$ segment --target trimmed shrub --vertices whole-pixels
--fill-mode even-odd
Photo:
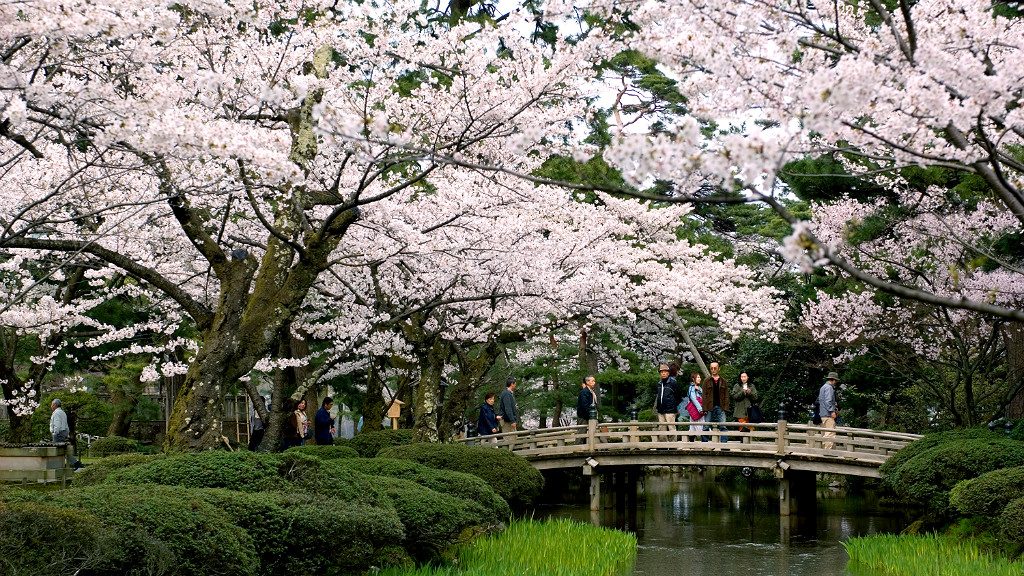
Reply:
[[[371,431],[360,433],[348,441],[346,445],[356,450],[360,456],[369,458],[377,456],[381,450],[391,447],[411,444],[413,440],[413,435],[412,430],[406,429],[398,430],[385,430]]]
[[[296,454],[314,463],[303,462],[303,466],[298,472],[287,475],[291,481],[289,491],[297,489],[317,494],[323,497],[375,507],[386,508],[390,507],[390,500],[378,488],[379,483],[374,477],[356,472],[341,465],[346,460],[321,460],[300,454]]]
[[[228,517],[188,489],[164,486],[149,486],[144,490],[126,490],[123,486],[102,485],[56,492],[52,496],[53,505],[87,511],[100,520],[102,525],[112,531],[110,553],[105,563],[95,571],[101,574],[160,573],[176,576],[250,576],[257,572],[256,552],[251,538],[245,531],[231,523]]]
[[[139,444],[134,440],[119,436],[108,436],[92,442],[89,452],[90,456],[98,457],[102,457],[119,454],[128,454],[138,452],[139,448]]]
[[[358,458],[359,454],[355,449],[348,446],[336,445],[305,445],[290,448],[284,452],[285,454],[296,453],[304,454],[327,460],[332,459],[337,459]]]
[[[432,468],[409,460],[394,459],[378,457],[370,459],[361,458],[345,460],[338,464],[365,474],[408,480],[437,492],[478,503],[491,514],[495,520],[506,520],[512,515],[508,504],[480,477],[466,473]]]
[[[917,454],[884,477],[884,484],[904,501],[924,507],[930,513],[944,518],[950,511],[949,490],[959,482],[976,477],[984,473],[1001,468],[1024,465],[1024,443],[1003,438],[985,439],[957,440],[939,444]]]
[[[978,439],[996,439],[1003,438],[1001,434],[994,433],[986,428],[969,428],[929,434],[909,444],[892,455],[880,468],[881,475],[885,477],[893,471],[918,454],[942,444],[955,441]]]
[[[1004,545],[1009,549],[1011,555],[1016,556],[1024,552],[1024,498],[1018,498],[1010,501],[998,518],[999,532]]]
[[[197,453],[181,454],[110,472],[106,482],[125,484],[154,484],[195,488],[224,488],[245,492],[286,490],[289,482],[279,474],[282,461],[278,455],[242,451],[238,452],[209,451]]]
[[[981,475],[975,478],[960,482],[954,486],[950,493],[950,504],[964,516],[976,516],[995,517],[999,515],[1010,501],[1020,496],[1020,489],[1024,484],[1024,466],[998,469]]]
[[[319,497],[311,494],[245,493],[220,489],[198,489],[196,495],[225,513],[251,536],[261,564],[260,574],[271,575],[291,573],[310,574],[343,574],[363,571],[374,565],[388,564],[394,544],[403,540],[405,535],[400,519],[393,508],[376,508],[354,503]]]
[[[105,555],[110,548],[104,528],[96,517],[84,511],[58,508],[36,503],[6,504],[0,501],[0,574],[7,576],[63,576],[89,570],[108,563]]]
[[[463,531],[478,526],[484,528],[494,524],[494,516],[478,503],[435,492],[414,482],[393,478],[378,477],[381,490],[389,497],[405,529],[404,547],[418,560],[422,561],[434,559],[443,551],[460,540]]]
[[[104,483],[111,472],[124,468],[142,464],[163,458],[162,454],[153,455],[135,454],[121,454],[123,455],[110,456],[97,461],[84,468],[74,476],[73,483],[75,487],[94,485]]]
[[[437,469],[465,472],[479,477],[489,484],[493,490],[515,509],[521,509],[532,503],[540,493],[543,486],[543,476],[523,458],[505,450],[481,446],[467,446],[459,444],[416,443],[410,445],[393,447],[382,451],[380,457],[410,460]]]

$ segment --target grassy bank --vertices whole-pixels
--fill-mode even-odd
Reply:
[[[631,534],[565,520],[533,521],[515,521],[507,530],[498,535],[478,540],[464,546],[459,552],[456,562],[450,566],[400,570],[394,569],[382,572],[380,576],[506,576],[511,573],[520,576],[618,576],[630,573],[636,557],[636,537]]]
[[[970,541],[945,536],[923,535],[876,535],[851,539],[844,545],[850,557],[848,568],[852,576],[974,576],[983,574],[987,576],[1020,576],[1024,571],[1024,562],[1012,562],[981,551],[978,546]]]

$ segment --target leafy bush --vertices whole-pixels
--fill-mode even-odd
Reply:
[[[975,478],[960,482],[954,486],[950,493],[950,504],[962,514],[968,516],[978,516],[995,517],[999,515],[1010,501],[1020,496],[1020,487],[1024,485],[1024,466],[998,469],[981,475]]]
[[[495,522],[495,517],[478,503],[436,492],[413,482],[394,478],[379,477],[380,488],[390,499],[405,529],[405,547],[417,560],[430,560],[457,541],[464,530],[478,526],[487,527]]]
[[[406,429],[388,430],[369,431],[358,434],[347,442],[347,446],[355,449],[360,456],[370,458],[378,455],[381,450],[391,447],[411,444],[413,440],[412,430]]]
[[[881,466],[880,471],[883,477],[888,475],[893,471],[915,456],[938,445],[950,442],[977,439],[997,439],[1003,437],[984,428],[969,428],[929,434],[909,444],[895,453]]]
[[[497,520],[508,519],[511,513],[508,504],[484,481],[480,477],[466,473],[432,468],[409,460],[394,459],[378,457],[370,459],[351,459],[340,462],[342,466],[370,475],[404,479],[413,482],[437,492],[479,503]]]
[[[883,479],[885,485],[903,501],[922,506],[931,514],[941,518],[950,513],[949,490],[957,483],[1000,468],[1024,465],[1024,443],[1002,438],[986,439],[955,440],[939,444],[916,454],[897,468],[891,470]]]
[[[93,441],[90,447],[90,456],[103,457],[118,454],[126,454],[138,452],[139,446],[135,440],[118,436],[109,436]]]
[[[291,494],[275,493],[244,493],[220,489],[198,489],[196,495],[228,515],[235,524],[245,529],[252,538],[261,563],[260,574],[272,575],[290,573],[311,574],[337,574],[363,571],[371,566],[389,562],[386,558],[393,544],[402,541],[405,535],[400,519],[392,508],[375,508],[354,503],[324,498],[306,493]]]
[[[490,485],[493,490],[514,508],[520,509],[532,503],[540,493],[543,486],[543,476],[523,458],[505,450],[481,446],[466,446],[459,444],[419,443],[394,447],[382,451],[379,457],[411,460],[433,468],[463,472],[478,476]]]
[[[287,480],[280,475],[281,458],[273,454],[246,452],[209,451],[197,453],[181,454],[110,472],[107,482],[126,484],[154,484],[200,488],[224,488],[245,492],[285,490],[288,486]]]
[[[0,574],[7,576],[62,576],[76,573],[107,563],[104,554],[109,548],[103,527],[97,518],[84,511],[64,509],[31,502],[12,504],[0,503]]]
[[[112,544],[104,564],[97,568],[96,573],[111,575],[144,572],[163,573],[172,576],[250,576],[257,572],[256,553],[252,539],[245,531],[231,523],[227,516],[188,489],[164,486],[149,486],[144,490],[125,490],[122,486],[102,485],[55,492],[51,500],[55,506],[84,510],[96,517],[110,531]]]
[[[316,464],[311,466],[305,463],[301,471],[287,475],[291,482],[291,490],[298,489],[314,493],[323,497],[375,507],[390,508],[390,500],[378,490],[378,483],[375,478],[343,467],[344,459],[323,461],[307,457]]]
[[[1024,497],[1010,501],[998,518],[999,532],[1004,543],[1009,549],[1012,555],[1016,556],[1024,551]]]
[[[316,457],[322,459],[335,459],[358,458],[360,454],[352,447],[337,445],[306,445],[289,448],[285,453],[300,453]]]
[[[94,485],[104,483],[112,471],[153,461],[165,457],[161,454],[154,455],[136,454],[123,454],[103,458],[91,464],[75,474],[73,482],[75,487]]]

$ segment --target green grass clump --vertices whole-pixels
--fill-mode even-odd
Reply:
[[[848,569],[853,576],[974,576],[983,574],[987,576],[1020,576],[1024,571],[1024,563],[1009,561],[981,551],[975,544],[970,541],[932,535],[876,535],[849,539],[844,545],[850,558]]]
[[[518,576],[618,576],[631,573],[635,561],[637,544],[635,535],[566,520],[526,521],[513,522],[502,534],[476,540],[460,549],[456,563],[452,566],[405,569],[395,568],[381,572],[379,576],[505,576],[512,573]],[[580,551],[580,542],[586,543],[586,553]]]

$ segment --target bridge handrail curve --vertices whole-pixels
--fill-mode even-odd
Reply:
[[[724,422],[718,423],[699,423],[705,430],[691,430],[691,422],[685,421],[672,423],[631,421],[619,422],[600,422],[592,420],[584,424],[510,432],[457,440],[465,444],[489,443],[496,447],[510,450],[532,460],[548,457],[595,456],[603,452],[619,452],[633,450],[670,450],[674,453],[724,450],[733,455],[744,454],[783,458],[793,456],[849,461],[876,467],[881,465],[893,453],[921,436],[914,434],[865,428],[845,427],[827,428],[810,424],[783,421],[759,423]],[[720,442],[720,436],[728,436],[731,442]],[[825,432],[834,432],[834,437],[824,437]],[[832,443],[832,448],[826,448],[825,443]]]

